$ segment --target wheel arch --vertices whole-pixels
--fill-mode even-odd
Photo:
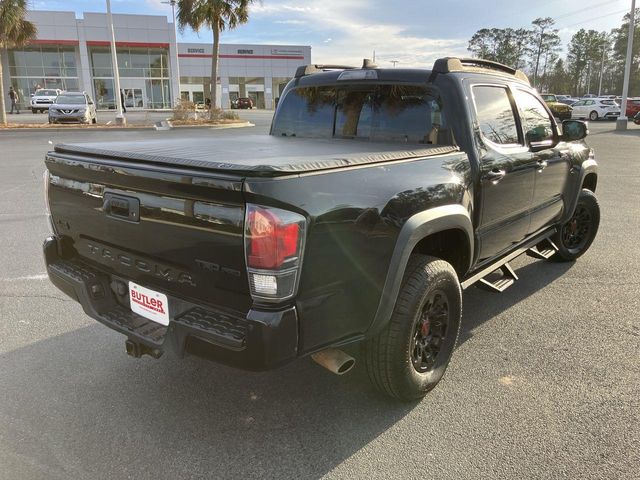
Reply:
[[[460,279],[470,269],[474,251],[474,240],[473,227],[470,215],[466,208],[459,204],[452,204],[433,208],[413,215],[404,225],[399,233],[389,266],[376,313],[367,333],[368,335],[377,333],[387,325],[394,309],[409,258],[412,253],[428,254],[445,260],[452,264]]]
[[[587,189],[593,192],[594,193],[596,192],[597,182],[597,172],[593,171],[586,174],[582,182],[582,188]]]

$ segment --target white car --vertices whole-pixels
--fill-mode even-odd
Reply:
[[[61,92],[61,90],[55,89],[39,89],[31,96],[30,105],[33,114],[34,113],[48,111],[50,106]]]
[[[592,98],[590,99],[583,99],[573,104],[572,118],[586,118],[593,121],[603,118],[613,120],[620,116],[621,112],[621,107],[612,99]]]

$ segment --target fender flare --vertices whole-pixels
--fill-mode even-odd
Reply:
[[[571,193],[571,200],[565,213],[559,222],[560,226],[572,217],[575,210],[583,183],[587,175],[593,173],[597,176],[598,172],[598,166],[596,160],[591,158],[584,161],[579,167],[577,172],[578,178],[574,184],[574,188]]]
[[[376,313],[367,333],[368,336],[380,332],[388,323],[393,312],[407,264],[412,251],[420,241],[430,235],[446,230],[457,229],[464,232],[468,240],[469,256],[469,269],[473,260],[474,246],[474,238],[473,227],[470,215],[466,208],[459,204],[454,204],[437,207],[420,212],[410,217],[400,230],[387,272],[385,281]]]

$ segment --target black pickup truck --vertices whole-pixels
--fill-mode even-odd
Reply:
[[[49,278],[59,289],[78,301],[89,316],[125,335],[129,355],[193,354],[240,368],[255,370],[270,369],[307,355],[336,373],[348,372],[356,360],[340,348],[357,342],[372,382],[385,393],[400,399],[420,398],[441,380],[457,341],[462,311],[462,290],[474,284],[500,292],[518,279],[509,262],[521,254],[572,262],[589,248],[596,234],[600,215],[596,198],[597,168],[593,152],[584,142],[586,123],[568,120],[559,126],[524,74],[503,65],[476,59],[442,58],[430,69],[381,69],[365,61],[362,68],[314,65],[301,67],[282,94],[269,135],[238,134],[211,138],[173,138],[121,143],[62,144],[46,155],[47,208],[52,232],[43,245]]]

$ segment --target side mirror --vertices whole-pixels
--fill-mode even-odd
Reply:
[[[564,120],[562,123],[562,131],[561,140],[567,142],[577,141],[585,138],[589,134],[587,126],[585,122],[577,120]]]

